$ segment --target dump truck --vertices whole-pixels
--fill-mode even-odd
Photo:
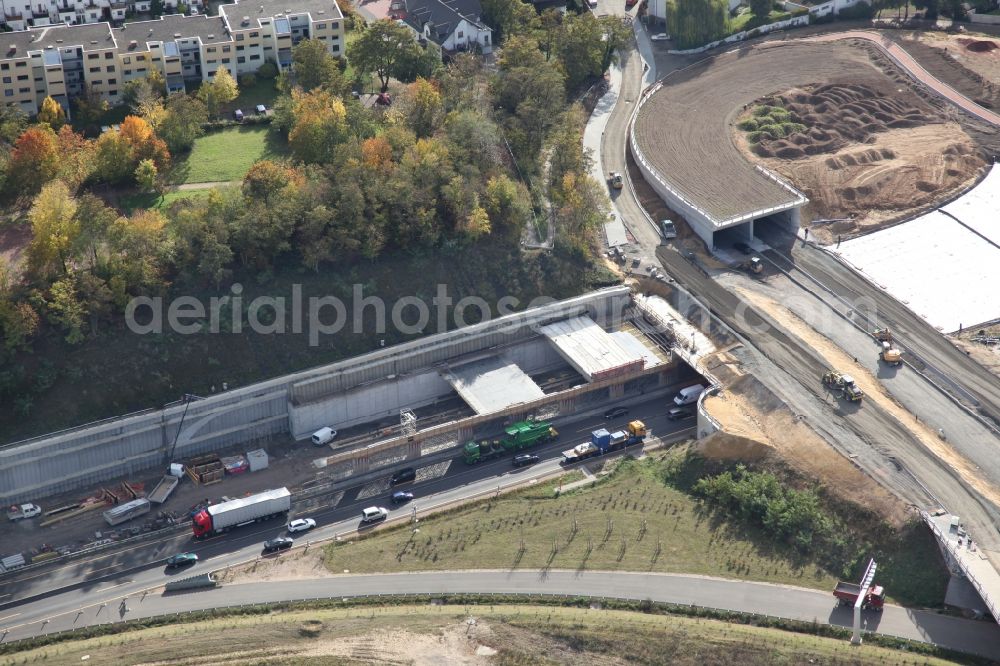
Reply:
[[[833,370],[829,370],[824,374],[822,379],[825,386],[834,390],[840,391],[841,397],[851,402],[861,402],[864,396],[863,391],[856,384],[852,376]]]
[[[27,503],[19,505],[11,506],[8,511],[7,515],[9,521],[13,522],[25,519],[29,519],[41,515],[42,511],[40,507],[31,503]]]
[[[149,501],[143,497],[126,503],[120,504],[104,512],[103,515],[107,523],[112,526],[120,524],[145,514],[149,513],[151,507]]]
[[[643,442],[646,436],[646,427],[642,421],[636,420],[629,423],[626,430],[611,432],[603,428],[591,432],[591,441],[580,444],[567,451],[562,452],[563,459],[561,464],[572,464],[590,458],[626,448],[629,446]]]
[[[152,492],[148,495],[147,499],[151,502],[158,504],[163,504],[178,485],[181,480],[175,476],[169,474],[162,477]]]
[[[881,343],[880,360],[890,366],[898,366],[902,365],[901,351],[894,347],[890,342],[886,341]]]
[[[853,607],[856,602],[861,591],[860,584],[845,582],[838,582],[833,593],[838,600],[840,606],[849,606]],[[885,592],[882,586],[871,585],[867,591],[862,605],[862,609],[870,609],[878,611],[882,611],[885,600]]]
[[[617,172],[610,172],[609,174],[608,181],[609,185],[612,189],[619,190],[623,188],[623,177],[621,173]]]
[[[496,440],[476,442],[472,441],[467,443],[463,449],[463,458],[466,464],[475,464],[510,453],[514,453],[537,444],[553,440],[558,437],[558,433],[550,422],[529,420],[515,423],[507,427],[503,437]]]
[[[202,538],[226,532],[233,528],[279,516],[287,513],[291,506],[291,495],[286,487],[269,490],[242,498],[235,499],[208,506],[194,514],[192,521],[192,527],[195,538]]]

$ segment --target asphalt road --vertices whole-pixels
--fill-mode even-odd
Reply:
[[[318,579],[239,584],[189,593],[136,595],[126,599],[124,609],[118,602],[103,606],[98,602],[65,612],[51,612],[42,619],[10,628],[3,639],[12,640],[40,633],[200,609],[282,601],[401,594],[493,593],[498,594],[538,594],[601,597],[702,606],[849,627],[853,620],[852,609],[839,607],[832,593],[788,586],[685,575],[586,571],[447,571],[374,575],[341,575]],[[1000,627],[992,623],[973,621],[888,605],[882,612],[863,611],[862,627],[867,631],[892,635],[986,656],[995,656],[1000,645]]]
[[[43,596],[50,597],[42,607],[51,612],[57,608],[74,607],[87,603],[109,591],[112,596],[161,585],[174,577],[205,573],[251,559],[261,553],[263,541],[284,534],[284,522],[276,520],[245,527],[198,542],[186,531],[104,555],[78,560],[40,572],[27,572],[16,580],[0,579],[0,613],[19,611],[25,600]],[[442,504],[495,492],[498,486],[511,486],[560,471],[560,452],[589,439],[589,433],[596,428],[609,426],[603,418],[603,405],[598,413],[554,422],[561,435],[557,441],[531,450],[542,458],[542,462],[530,468],[512,469],[509,456],[471,467],[457,458],[428,465],[415,464],[419,474],[426,467],[436,474],[433,478],[399,487],[413,492],[416,497],[410,504],[394,509],[389,502],[388,471],[384,480],[384,491],[376,495],[368,495],[379,481],[345,487],[335,492],[324,506],[318,506],[306,512],[292,513],[292,518],[311,517],[317,521],[319,528],[296,537],[298,541],[321,540],[358,529],[361,508],[379,504],[391,510],[390,519],[409,515]],[[665,417],[667,396],[627,403],[631,413],[611,423],[619,427],[635,417],[643,420],[651,433],[650,441],[674,441],[693,434],[694,420],[670,421]],[[196,566],[180,572],[166,572],[162,562],[173,553],[196,552],[201,560]],[[57,597],[53,594],[67,588],[73,589]]]

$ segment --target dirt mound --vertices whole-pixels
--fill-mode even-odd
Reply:
[[[977,41],[972,41],[966,44],[966,49],[975,52],[987,52],[992,51],[998,48],[998,46],[995,42],[988,40],[975,40]]]
[[[770,126],[761,127],[754,152],[763,157],[775,157],[783,159],[799,159],[809,156],[836,152],[849,144],[874,142],[874,135],[893,129],[916,127],[930,122],[927,112],[901,97],[887,96],[866,84],[846,83],[832,83],[794,90],[761,101],[761,105],[782,109],[788,114],[790,122],[781,127],[797,129],[778,138]]]

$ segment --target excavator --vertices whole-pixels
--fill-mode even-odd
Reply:
[[[877,329],[871,334],[880,342],[885,342],[892,343],[893,337],[891,330],[887,327]]]
[[[831,389],[840,391],[841,397],[851,402],[860,403],[865,395],[862,390],[856,384],[852,376],[834,370],[828,370],[822,377],[823,384]]]
[[[881,348],[879,357],[881,361],[890,366],[898,367],[902,365],[901,351],[896,348],[888,341],[883,341],[881,344]]]
[[[752,256],[740,265],[741,269],[749,272],[754,275],[760,275],[763,270],[763,264],[761,259],[756,256]]]

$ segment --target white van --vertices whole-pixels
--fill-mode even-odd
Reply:
[[[337,435],[337,431],[329,427],[324,427],[312,434],[311,440],[314,446],[322,446],[327,444],[334,440]]]
[[[681,389],[673,401],[676,406],[682,406],[691,404],[696,402],[705,389],[704,385],[698,384]]]

